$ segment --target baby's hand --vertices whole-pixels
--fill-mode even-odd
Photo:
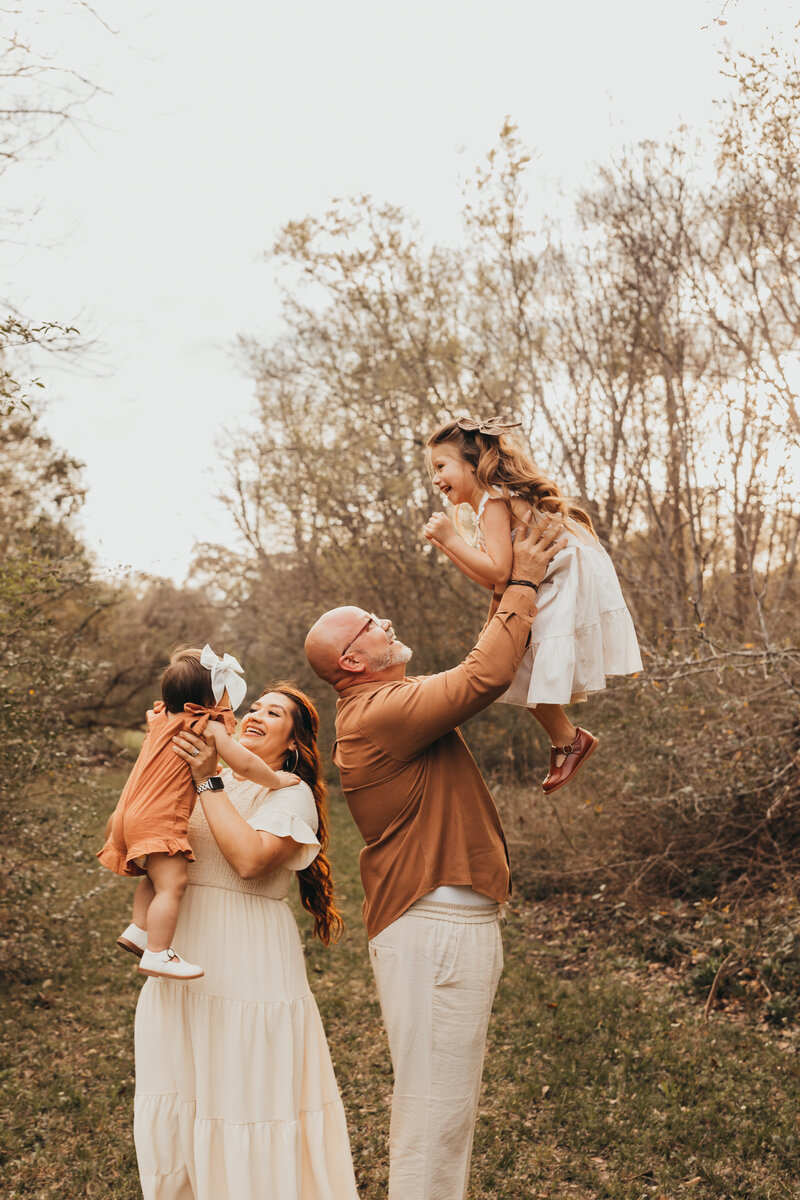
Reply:
[[[282,771],[278,771],[276,774],[278,781],[278,789],[280,789],[295,785],[301,782],[301,780],[299,776],[290,772]]]
[[[455,537],[455,530],[449,517],[443,512],[437,512],[432,515],[424,527],[424,536],[435,545],[445,546]]]

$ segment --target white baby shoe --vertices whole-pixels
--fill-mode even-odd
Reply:
[[[147,947],[147,932],[132,922],[117,939],[117,944],[122,948],[132,953],[140,958]]]
[[[185,981],[203,976],[204,972],[202,967],[188,962],[180,958],[171,947],[163,951],[157,952],[145,949],[142,954],[141,961],[138,967],[138,972],[151,976]]]

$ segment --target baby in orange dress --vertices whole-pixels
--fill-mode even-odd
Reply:
[[[195,861],[187,835],[188,822],[198,795],[188,764],[172,751],[172,736],[187,729],[215,744],[218,754],[240,776],[273,790],[299,783],[299,776],[283,771],[276,772],[233,739],[236,723],[234,711],[243,701],[247,689],[238,660],[227,654],[221,660],[207,644],[203,650],[182,649],[175,652],[161,678],[162,698],[147,714],[148,729],[141,749],[107,829],[107,839],[97,858],[107,867],[120,875],[143,876],[134,895],[133,920],[117,941],[120,946],[140,957],[140,973],[182,980],[203,976],[203,968],[180,957],[171,946],[177,922],[180,902],[188,881],[187,861]]]

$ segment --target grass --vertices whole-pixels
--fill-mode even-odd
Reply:
[[[507,967],[496,1003],[486,1074],[487,1106],[479,1126],[475,1196],[588,1197],[629,1200],[641,1197],[733,1197],[751,1200],[796,1196],[800,1166],[797,1113],[800,1078],[795,1039],[779,1040],[722,1017],[705,1024],[697,1007],[667,981],[650,977],[647,968],[603,950],[596,953],[574,927],[567,930],[567,941],[550,954],[538,948],[544,905],[535,912],[523,909],[510,924],[507,935]],[[505,1146],[495,1134],[505,1126]]]
[[[511,906],[505,932],[506,965],[490,1030],[483,1094],[474,1147],[470,1200],[774,1200],[800,1196],[800,1040],[795,1026],[757,1020],[734,996],[702,1018],[711,968],[679,961],[688,937],[671,938],[672,917],[627,915],[598,892],[593,900],[547,898]],[[92,856],[123,776],[108,772],[74,784],[56,798],[45,789],[26,804],[25,828],[53,850],[50,859],[31,854],[10,865],[0,1013],[2,1156],[0,1170],[7,1198],[129,1200],[140,1196],[131,1133],[134,1074],[132,1036],[138,981],[127,957],[113,950],[114,937],[128,919],[131,888],[96,865]],[[387,1180],[386,1142],[392,1078],[359,912],[358,838],[340,796],[332,799],[333,857],[349,931],[338,946],[326,949],[308,937],[308,918],[301,914],[310,981],[322,1013],[347,1111],[361,1200],[384,1200]]]

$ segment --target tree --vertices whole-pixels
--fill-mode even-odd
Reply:
[[[35,38],[41,14],[19,8],[5,10],[0,17],[0,176],[21,161],[51,149],[65,129],[86,122],[89,105],[100,89],[88,79],[64,67],[36,49]],[[8,296],[2,298],[7,315],[0,323],[0,414],[7,415],[17,409],[30,407],[31,389],[44,387],[39,378],[25,378],[26,350],[34,346],[51,350],[61,350],[75,345],[76,329],[58,322],[31,319],[20,312]],[[2,214],[2,236],[17,236],[20,226],[30,217],[5,210]],[[71,0],[70,8],[83,10],[102,22],[102,17],[82,0]]]
[[[422,455],[427,434],[447,415],[513,410],[522,421],[539,465],[592,513],[600,538],[611,551],[645,642],[656,701],[646,721],[642,699],[628,705],[608,741],[618,774],[634,722],[650,771],[644,784],[632,761],[626,781],[641,795],[664,798],[663,841],[637,847],[656,861],[687,814],[679,778],[692,792],[691,845],[720,857],[729,835],[749,853],[760,837],[776,834],[765,815],[780,794],[784,845],[796,823],[796,802],[783,787],[794,741],[791,713],[775,711],[775,689],[796,696],[798,655],[793,641],[798,523],[793,432],[794,384],[789,366],[799,286],[792,185],[800,169],[792,72],[783,102],[778,72],[769,64],[737,75],[738,93],[723,105],[716,145],[697,149],[684,130],[668,145],[644,144],[602,169],[580,198],[569,227],[530,228],[525,187],[530,158],[510,121],[468,190],[464,238],[456,246],[427,245],[405,214],[362,197],[286,226],[273,249],[287,277],[283,335],[271,343],[242,342],[258,397],[253,429],[230,445],[230,486],[223,497],[238,523],[244,550],[204,548],[204,569],[258,662],[297,676],[313,690],[300,650],[307,627],[324,607],[353,601],[391,615],[424,671],[452,664],[475,639],[485,598],[424,546],[421,527],[435,504]],[[472,736],[485,765],[529,770],[530,723],[491,712]],[[696,711],[701,717],[667,754],[662,744],[664,723]],[[727,746],[725,785],[709,745]],[[675,878],[692,874],[685,838]],[[746,730],[747,754],[736,754],[735,730]],[[603,703],[611,714],[621,711],[612,691]],[[719,161],[714,179],[707,170],[709,148]]]

